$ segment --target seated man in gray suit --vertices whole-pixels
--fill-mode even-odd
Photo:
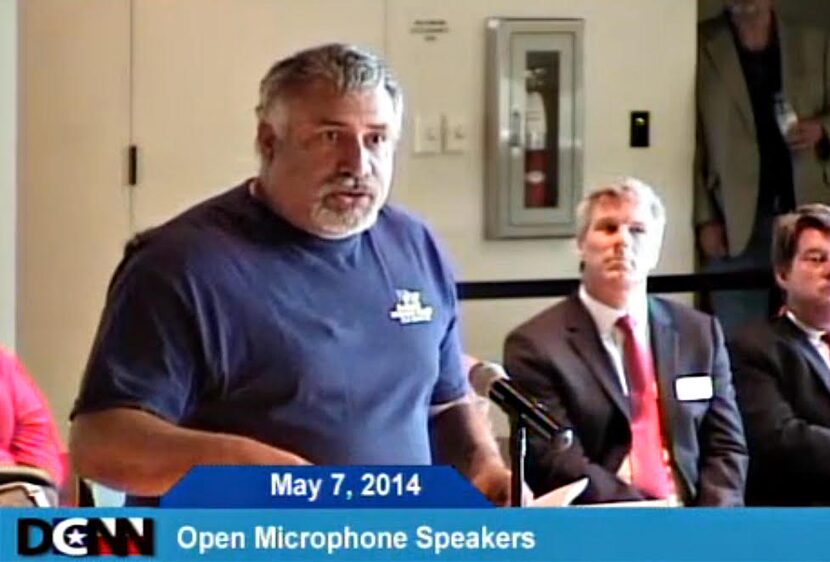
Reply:
[[[827,342],[830,329],[830,207],[814,204],[800,207],[795,211],[779,218],[774,229],[773,248],[773,266],[778,284],[786,291],[786,306],[779,316],[769,323],[754,326],[742,332],[730,343],[738,402],[743,416],[751,456],[746,497],[747,505],[830,505],[830,353]]]
[[[505,365],[515,380],[544,404],[555,419],[575,430],[573,447],[558,453],[540,439],[531,438],[527,464],[527,481],[538,495],[587,475],[590,483],[577,502],[588,503],[665,498],[670,505],[742,505],[747,459],[743,430],[732,387],[729,363],[720,326],[714,318],[673,302],[646,296],[647,273],[657,264],[665,221],[664,207],[651,188],[639,180],[627,178],[591,191],[577,207],[577,243],[581,261],[582,283],[578,292],[514,329],[505,342]]]

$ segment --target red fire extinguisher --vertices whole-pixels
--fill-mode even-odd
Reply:
[[[525,117],[525,206],[531,208],[544,207],[549,204],[547,181],[548,154],[547,145],[547,121],[543,96],[539,91],[534,89],[527,91]]]

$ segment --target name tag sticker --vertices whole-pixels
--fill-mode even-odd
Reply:
[[[713,395],[713,386],[712,377],[707,374],[696,374],[694,375],[681,376],[675,379],[675,393],[678,400],[683,401],[710,400]]]

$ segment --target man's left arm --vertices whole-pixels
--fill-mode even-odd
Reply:
[[[800,119],[790,128],[787,134],[787,142],[791,149],[798,151],[803,150],[815,150],[818,157],[824,160],[828,159],[828,152],[826,147],[828,142],[828,135],[827,131],[830,130],[830,115],[826,114],[812,118]]]
[[[698,492],[694,503],[699,506],[742,506],[744,499],[744,491],[748,458],[743,428],[735,397],[735,393],[731,378],[731,371],[722,331],[716,318],[710,318],[713,350],[713,362],[711,368],[713,387],[713,396],[699,432],[699,444],[700,450]]]
[[[486,497],[495,504],[501,506],[510,505],[510,471],[505,467],[486,415],[482,408],[476,407],[468,382],[469,370],[477,361],[462,351],[455,280],[444,254],[427,231],[426,238],[429,249],[428,253],[433,256],[441,278],[438,283],[442,287],[445,306],[451,313],[439,347],[439,376],[432,393],[430,418],[431,434],[435,456],[435,463],[452,465],[468,479]]]
[[[510,504],[510,472],[504,464],[484,413],[468,400],[460,400],[435,414],[432,419],[434,444],[437,457],[436,462],[452,465],[471,481],[477,489],[496,505],[505,506]]]
[[[825,146],[817,146],[818,153],[821,158],[827,160],[830,156],[828,153],[828,138],[830,138],[830,35],[822,30],[821,34],[822,50],[821,48],[823,78],[819,82],[823,89],[822,95],[824,103],[822,114],[818,116],[818,120],[821,127],[821,137],[819,142]]]
[[[797,123],[790,128],[787,134],[787,142],[793,150],[813,150],[822,161],[830,159],[830,107],[830,35],[823,31],[809,30],[818,33],[818,37],[809,42],[808,46],[818,51],[821,58],[821,77],[816,76],[809,83],[823,89],[820,93],[823,103],[821,110],[818,114],[807,118],[800,118]]]

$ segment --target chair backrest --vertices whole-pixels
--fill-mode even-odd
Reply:
[[[8,466],[0,466],[0,507],[55,507],[59,504],[57,487],[45,471],[32,467],[12,465]]]

